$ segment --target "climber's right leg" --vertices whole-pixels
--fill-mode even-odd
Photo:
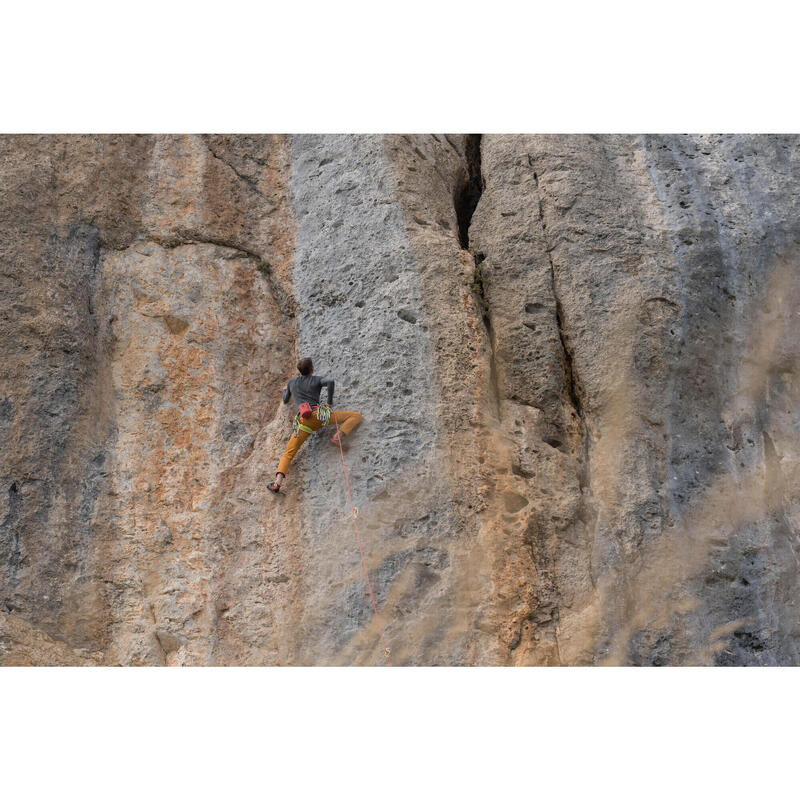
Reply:
[[[309,434],[305,431],[301,430],[296,435],[293,433],[288,442],[284,452],[279,462],[276,473],[276,480],[267,486],[273,493],[279,491],[280,487],[292,461]]]

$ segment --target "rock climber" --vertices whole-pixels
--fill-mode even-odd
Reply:
[[[311,358],[306,357],[300,359],[297,364],[299,375],[291,379],[283,391],[282,400],[285,405],[293,396],[299,411],[293,420],[293,433],[278,464],[275,480],[266,487],[271,491],[278,493],[291,462],[310,433],[329,425],[337,425],[338,431],[330,440],[336,444],[341,444],[341,437],[348,435],[364,419],[359,412],[338,410],[333,412],[330,407],[333,403],[334,383],[333,378],[322,378],[313,374],[313,363]],[[322,387],[327,387],[327,404],[319,404]]]

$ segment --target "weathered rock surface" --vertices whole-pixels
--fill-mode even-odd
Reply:
[[[394,664],[794,664],[800,662],[800,619],[797,614],[800,439],[798,360],[800,139],[786,136],[304,136],[0,137],[0,664],[380,664],[383,655],[352,526],[338,450],[320,433],[303,447],[278,498],[265,489],[288,435],[292,412],[279,393],[301,353],[337,380],[336,406],[361,410],[366,420],[346,443],[345,456],[375,596]]]

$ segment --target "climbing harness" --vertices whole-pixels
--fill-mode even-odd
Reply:
[[[298,435],[300,430],[310,434],[315,431],[308,426],[303,424],[302,420],[310,418],[316,411],[316,416],[318,420],[323,426],[328,426],[331,414],[331,407],[326,403],[311,407],[308,403],[304,403],[299,406],[298,412],[294,419],[292,424],[294,437]]]
[[[295,416],[292,425],[293,430],[293,434],[296,438],[299,434],[300,429],[301,430],[309,434],[314,433],[313,429],[305,425],[300,422],[300,416],[299,414]]]
[[[363,569],[369,591],[375,618],[379,628],[380,638],[384,651],[384,655],[387,666],[391,666],[390,657],[391,652],[386,643],[383,629],[378,612],[367,568],[360,535],[357,522],[358,511],[354,505],[350,488],[348,475],[344,459],[340,433],[338,423],[338,421],[334,415],[334,421],[336,425],[337,435],[337,442],[339,445],[342,466],[345,478],[350,505]],[[328,413],[330,417],[330,410],[328,407]]]

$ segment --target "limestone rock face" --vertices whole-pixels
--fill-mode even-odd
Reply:
[[[279,397],[299,355],[312,355],[316,373],[336,378],[335,407],[361,411],[364,423],[345,441],[344,456],[371,583],[393,664],[795,664],[800,662],[800,619],[797,612],[800,451],[800,277],[800,139],[789,136],[92,136],[0,137],[0,664],[381,664],[385,656],[362,568],[339,451],[323,430],[304,444],[278,497],[265,490],[290,433],[294,408]]]

